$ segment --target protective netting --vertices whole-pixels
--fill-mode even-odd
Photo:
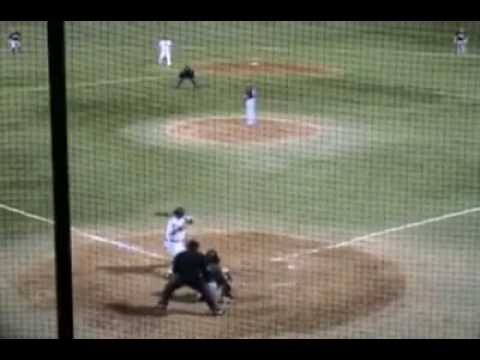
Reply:
[[[0,233],[0,338],[56,337],[55,290],[53,251],[53,230],[50,219],[53,213],[51,197],[52,192],[51,169],[50,130],[46,22],[0,22],[1,45],[0,52]],[[41,277],[34,279],[30,276],[41,266],[45,270]],[[42,288],[33,286],[37,280],[42,282]]]
[[[76,337],[139,338],[345,337],[352,338],[393,337],[479,337],[478,319],[480,254],[478,238],[480,231],[480,126],[476,115],[480,112],[477,22],[66,22],[69,148]],[[54,337],[55,313],[54,288],[50,193],[49,123],[45,23],[17,23],[14,28],[23,34],[24,53],[2,52],[0,62],[2,117],[1,206],[1,228],[2,281],[2,334],[14,336],[46,336],[45,326]],[[234,300],[221,303],[227,314],[214,317],[193,289],[183,288],[173,294],[165,314],[158,304],[175,254],[185,234],[172,235],[166,227],[174,209],[181,206],[194,221],[186,227],[185,240],[196,238],[202,252],[215,248],[231,278]],[[7,34],[13,24],[2,24],[2,34]]]

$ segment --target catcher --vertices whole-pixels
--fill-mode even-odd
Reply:
[[[211,249],[207,251],[205,255],[207,264],[206,269],[206,281],[210,289],[211,293],[215,295],[215,300],[219,303],[224,303],[227,298],[229,302],[233,300],[232,289],[230,283],[232,282],[232,278],[228,269],[221,267],[221,260],[216,250]],[[198,300],[200,301],[204,301],[204,297],[200,296]]]
[[[177,88],[179,88],[183,82],[184,80],[188,80],[192,83],[194,88],[197,88],[197,85],[195,81],[195,73],[193,69],[187,65],[186,65],[183,70],[179,73],[178,77],[179,79],[177,84]]]

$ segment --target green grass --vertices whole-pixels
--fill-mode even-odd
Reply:
[[[480,104],[475,97],[480,75],[475,71],[476,57],[457,58],[445,50],[456,24],[389,23],[380,25],[364,24],[244,23],[135,23],[67,23],[67,45],[72,188],[75,222],[86,223],[98,218],[90,202],[94,200],[98,213],[110,208],[110,214],[128,219],[133,211],[141,213],[144,202],[156,202],[160,206],[175,199],[198,211],[209,208],[206,199],[223,197],[233,192],[235,204],[224,201],[221,210],[228,212],[228,207],[250,211],[255,207],[284,212],[284,218],[297,223],[304,215],[306,210],[325,215],[326,223],[363,223],[366,206],[372,226],[385,217],[402,220],[402,215],[416,209],[424,200],[446,211],[463,203],[469,204],[478,183],[477,161],[479,128],[474,115]],[[208,86],[198,91],[174,90],[175,71],[161,71],[155,63],[154,42],[162,32],[172,37],[177,47],[174,54],[175,70],[187,63],[215,61],[216,55],[233,62],[250,57],[286,62],[334,64],[345,70],[344,78],[324,79],[302,76],[258,78],[256,82],[262,94],[261,110],[297,114],[315,114],[351,126],[366,126],[366,151],[346,153],[327,159],[308,153],[291,154],[292,160],[281,171],[267,177],[237,170],[230,165],[255,155],[254,151],[229,155],[207,152],[196,153],[185,147],[143,147],[120,137],[122,127],[154,118],[161,122],[173,115],[237,113],[241,111],[239,98],[247,80],[237,77],[199,75]],[[48,131],[33,134],[33,127],[47,127],[48,111],[47,92],[40,90],[22,94],[22,88],[46,86],[47,75],[44,32],[39,24],[22,24],[27,40],[34,34],[37,41],[22,57],[2,55],[2,76],[1,103],[5,113],[3,146],[9,146],[15,137],[22,138],[10,157],[3,153],[2,172],[11,174],[3,182],[2,191],[6,194],[38,191],[49,198],[44,180],[49,171],[48,166],[6,171],[9,164],[25,159],[34,163],[39,159],[49,159]],[[88,83],[152,76],[148,81],[98,85]],[[445,200],[453,195],[457,199],[451,208]],[[24,178],[14,186],[17,172]],[[398,211],[399,202],[408,207]],[[259,161],[255,166],[269,166]],[[273,183],[278,190],[272,195]],[[308,177],[301,175],[308,168]],[[429,51],[438,55],[425,56]]]
[[[283,212],[283,218],[295,223],[303,218],[306,210],[329,216],[314,218],[328,223],[363,224],[367,216],[373,227],[384,218],[401,219],[425,201],[442,212],[477,201],[471,198],[478,188],[478,161],[480,128],[475,119],[480,103],[476,96],[480,79],[475,56],[457,58],[447,51],[452,32],[457,24],[388,23],[384,24],[339,24],[210,22],[172,23],[67,23],[67,44],[72,193],[76,223],[89,223],[107,208],[116,219],[129,219],[133,210],[144,216],[142,205],[160,206],[177,200],[198,211],[211,208],[206,199],[224,197],[231,193],[236,202],[223,201],[221,210],[227,216],[230,207],[247,212],[254,208]],[[365,127],[366,149],[324,158],[310,152],[289,154],[291,161],[280,170],[266,177],[231,165],[256,156],[254,151],[227,155],[214,152],[195,152],[187,147],[142,146],[122,138],[121,128],[150,119],[161,122],[173,115],[186,115],[234,113],[241,111],[239,98],[247,80],[237,77],[199,75],[207,86],[199,91],[174,90],[175,70],[158,70],[152,45],[159,35],[166,34],[175,40],[174,67],[178,70],[183,64],[214,61],[217,56],[233,62],[250,57],[258,57],[267,61],[334,64],[346,72],[342,78],[324,79],[302,76],[258,78],[256,82],[262,94],[260,102],[262,110],[295,114],[306,114],[335,119],[340,124]],[[48,93],[38,87],[46,86],[47,76],[44,29],[38,24],[22,23],[27,52],[21,56],[2,55],[1,90],[0,100],[4,114],[2,146],[11,148],[9,153],[2,151],[2,195],[29,193],[39,199],[48,199],[49,150],[48,131]],[[99,85],[89,83],[151,76],[151,80]],[[254,166],[269,166],[258,160]],[[449,200],[453,195],[456,200],[450,207]]]
[[[480,205],[480,72],[478,68],[478,23],[466,24],[471,36],[469,55],[463,58],[454,57],[451,45],[453,32],[460,23],[395,23],[363,24],[286,22],[274,23],[210,22],[168,23],[67,23],[67,66],[72,219],[75,226],[157,223],[152,210],[167,209],[181,203],[196,215],[207,218],[235,219],[245,228],[261,227],[262,223],[337,229],[361,234]],[[25,38],[25,54],[15,57],[5,52],[0,55],[0,106],[2,111],[0,141],[0,202],[52,218],[48,96],[45,28],[39,23],[19,23]],[[260,147],[225,151],[160,143],[151,147],[123,136],[125,128],[150,122],[164,123],[173,116],[198,116],[204,114],[231,114],[241,112],[242,91],[249,81],[255,81],[260,93],[259,103],[262,111],[313,116],[321,123],[326,118],[351,131],[358,144],[350,149],[340,143],[328,153],[322,153],[320,143],[268,150]],[[326,79],[304,76],[246,78],[198,74],[203,87],[196,91],[174,89],[176,73],[183,65],[223,61],[238,62],[253,57],[269,62],[336,65],[344,70],[344,77]],[[163,34],[173,38],[176,47],[173,54],[174,70],[159,69],[153,44]],[[34,233],[31,220],[2,212],[2,235],[12,223],[20,233]],[[463,232],[458,222],[452,222],[450,232]],[[131,78],[131,82],[95,84],[101,81],[113,81]],[[433,239],[424,246],[436,246]]]

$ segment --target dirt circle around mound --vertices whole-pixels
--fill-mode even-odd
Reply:
[[[241,117],[235,117],[231,118],[227,117],[207,117],[202,119],[186,120],[175,121],[167,126],[167,135],[177,141],[191,141],[203,143],[242,144],[277,143],[320,135],[325,129],[318,125],[311,122],[268,118],[260,118],[255,126],[247,126]]]
[[[156,305],[160,289],[166,284],[163,276],[168,266],[167,261],[154,259],[120,249],[107,244],[75,239],[73,249],[74,297],[76,322],[99,337],[140,338],[217,338],[268,337],[288,332],[304,333],[318,329],[326,329],[355,319],[381,309],[402,296],[405,288],[405,278],[396,264],[381,258],[350,248],[326,250],[325,243],[284,235],[249,232],[222,233],[217,231],[198,234],[203,250],[214,247],[221,254],[224,265],[231,269],[236,300],[229,308],[226,317],[216,318],[209,316],[205,304],[195,302],[195,294],[189,289],[181,289],[171,301],[168,316],[161,316]],[[19,276],[17,281],[19,294],[37,309],[55,312],[54,269],[51,259],[40,263]],[[150,233],[116,240],[148,249],[159,249],[159,234]],[[322,251],[290,261],[272,262],[272,258],[321,247]]]
[[[239,63],[231,63],[225,62],[202,64],[197,64],[193,67],[200,72],[215,75],[265,76],[307,75],[321,77],[331,77],[336,76],[341,73],[341,69],[338,67],[333,65],[319,64],[295,64],[277,63],[265,62],[258,60],[252,60]]]

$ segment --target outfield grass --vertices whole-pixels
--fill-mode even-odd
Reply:
[[[462,58],[454,56],[451,42],[458,23],[384,23],[380,24],[336,23],[244,23],[240,22],[108,23],[66,23],[72,222],[79,227],[109,226],[138,229],[163,225],[152,213],[181,204],[207,223],[218,219],[229,226],[250,229],[287,229],[302,236],[330,231],[334,241],[478,206],[480,202],[480,122],[480,87],[478,23],[466,26],[471,36],[468,55]],[[25,36],[25,53],[15,57],[4,51],[0,55],[0,105],[1,109],[0,202],[49,218],[52,217],[46,38],[44,25],[37,23],[18,23],[18,28]],[[175,117],[240,114],[242,90],[252,80],[258,87],[260,112],[284,113],[296,122],[307,116],[321,124],[327,120],[351,135],[335,134],[328,152],[320,140],[281,147],[231,147],[224,151],[167,143],[160,135],[157,146],[124,135],[134,126],[144,126],[146,138],[155,139],[156,133],[148,131],[148,124],[163,124]],[[335,65],[343,70],[343,76],[328,78],[301,76],[263,76],[256,78],[199,74],[200,90],[174,89],[177,71],[187,64],[243,61],[254,58],[267,62]],[[441,226],[457,237],[424,237],[413,245],[425,250],[446,246],[453,262],[479,253],[477,215],[471,214],[469,231],[464,233],[464,220],[450,221]],[[45,227],[27,218],[1,211],[0,244],[17,248],[37,246],[30,236]],[[173,69],[158,67],[153,43],[163,35],[174,39]],[[470,254],[456,252],[464,240]]]

